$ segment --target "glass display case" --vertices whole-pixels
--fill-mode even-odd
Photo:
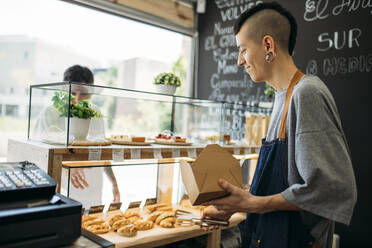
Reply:
[[[175,159],[163,159],[159,160],[155,159],[127,160],[121,162],[105,161],[65,161],[62,168],[61,193],[73,199],[80,201],[87,210],[90,206],[103,205],[108,205],[113,202],[122,202],[123,209],[127,208],[131,202],[141,202],[141,207],[143,207],[147,199],[151,199],[156,198],[158,202],[165,202],[171,204],[176,204],[180,202],[185,192],[180,173],[179,158]]]
[[[184,156],[183,158],[127,160],[120,162],[114,162],[109,160],[99,161],[62,161],[62,193],[81,202],[84,208],[82,220],[82,227],[115,244],[115,247],[153,247],[204,235],[209,236],[202,245],[193,245],[189,247],[219,247],[221,231],[213,233],[202,231],[196,218],[177,215],[180,211],[200,219],[201,211],[206,206],[192,206],[188,198],[181,177],[180,160],[183,159],[191,163],[195,160]],[[223,226],[222,229],[234,228],[246,218],[244,213],[236,213],[230,218],[227,226]],[[241,161],[243,169],[247,161],[257,161],[257,154],[233,156]],[[112,181],[104,175],[107,169],[112,170],[117,185],[120,198],[116,196]],[[121,227],[128,224],[136,227],[136,233],[130,236],[122,234]],[[86,182],[84,189],[78,187],[76,183],[72,183],[74,177],[83,177]],[[106,225],[105,231],[92,226],[93,222],[88,224],[89,220],[99,220],[100,225]],[[162,221],[157,221],[164,216],[173,221],[171,225],[163,225]],[[151,225],[147,229],[142,229],[140,224],[144,221]],[[124,224],[120,222],[123,217],[127,218]],[[133,219],[134,214],[130,214],[134,212],[137,217]],[[218,245],[211,245],[217,242]]]
[[[29,109],[28,138],[47,143],[68,145],[75,141],[102,142],[114,135],[142,136],[150,139],[155,137],[160,133],[166,133],[181,137],[194,144],[217,143],[222,142],[223,134],[228,135],[235,140],[244,140],[245,134],[245,116],[252,112],[270,112],[270,108],[266,108],[235,103],[234,104],[177,96],[131,90],[105,86],[67,82],[33,85],[30,88]]]

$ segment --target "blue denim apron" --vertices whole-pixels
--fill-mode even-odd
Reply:
[[[257,248],[255,247],[266,248],[301,248],[312,247],[313,238],[305,226],[300,215],[300,211],[276,211],[263,214],[247,214],[247,220],[240,226],[242,235],[242,247]],[[288,147],[286,137],[286,123],[288,108],[292,93],[294,87],[304,74],[298,70],[293,77],[286,93],[286,102],[283,111],[279,138],[269,142],[263,140],[253,180],[249,191],[254,195],[259,196],[265,196],[277,194],[282,192],[288,187],[287,176],[287,167]]]

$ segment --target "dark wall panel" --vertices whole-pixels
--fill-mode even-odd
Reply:
[[[297,19],[299,29],[294,58],[296,63],[302,71],[319,76],[326,84],[334,95],[341,117],[345,133],[349,142],[358,188],[358,200],[351,226],[337,225],[335,230],[341,237],[341,247],[371,247],[372,243],[370,228],[372,221],[372,195],[370,191],[371,185],[372,168],[368,149],[372,147],[369,143],[372,141],[371,122],[371,99],[369,95],[372,90],[372,0],[283,0],[278,2],[291,11]],[[237,59],[237,50],[231,27],[239,14],[247,8],[253,6],[262,1],[244,0],[208,0],[206,13],[199,15],[199,37],[198,96],[202,98],[208,98],[216,100],[239,101],[259,101],[264,99],[262,84],[254,84],[242,69],[237,69],[230,65],[235,64]]]

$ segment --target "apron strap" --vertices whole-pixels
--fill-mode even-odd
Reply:
[[[286,98],[284,107],[283,112],[283,114],[281,122],[279,137],[279,139],[285,139],[286,137],[286,123],[288,110],[290,101],[294,87],[304,75],[304,73],[303,73],[298,69],[294,75],[288,88],[286,94]]]

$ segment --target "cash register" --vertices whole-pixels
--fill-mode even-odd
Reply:
[[[36,247],[40,248],[45,247],[59,247],[66,244],[70,244],[80,236],[81,232],[81,216],[82,204],[78,202],[63,196],[55,192],[57,182],[34,164],[26,161],[24,162],[0,163],[0,247],[8,248],[19,247]]]

